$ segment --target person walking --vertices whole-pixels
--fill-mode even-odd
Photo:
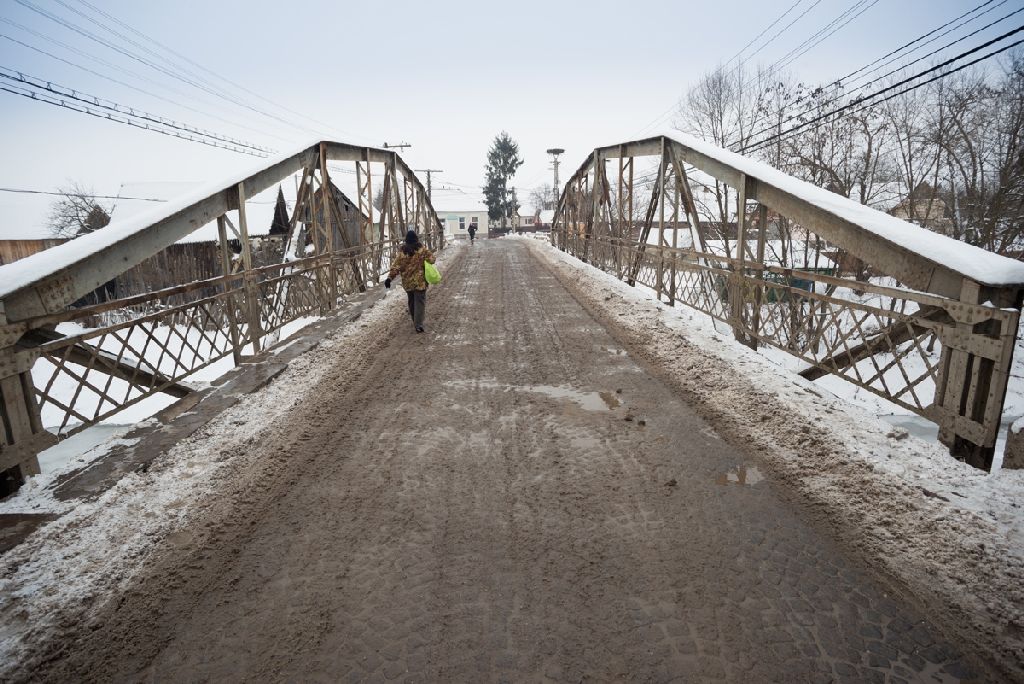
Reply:
[[[477,223],[471,223],[468,229],[468,231],[471,243],[472,244],[475,238],[475,235],[477,231]]]
[[[424,274],[424,262],[435,263],[435,257],[429,249],[420,243],[418,236],[414,230],[408,230],[399,254],[392,264],[388,277],[384,282],[386,288],[390,288],[392,279],[397,275],[401,274],[403,287],[407,293],[409,313],[412,318],[417,333],[424,333],[423,325],[425,314],[427,284]]]

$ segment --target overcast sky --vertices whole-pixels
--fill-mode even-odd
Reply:
[[[565,147],[563,180],[592,148],[666,129],[673,122],[674,105],[699,75],[730,59],[796,2],[792,0],[517,2],[284,2],[261,0],[147,2],[110,0],[1,0],[0,66],[282,152],[317,137],[377,146],[402,141],[413,145],[401,154],[412,167],[444,169],[434,180],[437,205],[447,207],[478,200],[487,148],[501,129],[513,135],[526,161],[514,181],[523,200],[531,188],[552,180],[546,148]],[[116,195],[122,183],[217,180],[259,162],[254,158],[128,127],[0,91],[0,187],[49,191],[75,180],[102,194]],[[856,4],[863,13],[787,67],[792,76],[806,82],[827,81],[850,72],[983,2],[979,0],[803,0],[743,54],[747,56],[777,33],[747,64],[771,65]],[[0,237],[44,236],[47,198],[0,192]],[[219,84],[212,95],[59,24],[61,20],[187,79],[186,69]],[[1022,6],[1022,0],[993,0],[994,9],[972,29]],[[235,86],[161,50],[152,40],[172,49]],[[977,41],[1021,24],[1013,19],[978,35]],[[180,69],[158,60],[153,52],[178,62]],[[115,29],[139,45],[105,31],[104,25]],[[25,5],[34,6],[60,20],[48,18]],[[115,19],[148,36],[143,39]]]

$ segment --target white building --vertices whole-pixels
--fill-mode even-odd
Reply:
[[[477,226],[477,237],[487,237],[489,225],[487,207],[481,203],[468,202],[455,205],[434,205],[438,217],[444,226],[445,235],[450,238],[461,239],[469,239],[468,228],[474,222]]]

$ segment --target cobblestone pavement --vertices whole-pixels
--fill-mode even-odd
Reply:
[[[243,504],[171,539],[169,549],[86,635],[70,642],[34,672],[40,679],[359,681],[363,680],[859,682],[954,681],[979,677],[912,606],[884,590],[803,517],[740,450],[724,441],[677,396],[633,360],[520,243],[485,241],[465,250],[428,298],[427,335],[416,335],[407,319],[396,319],[369,367],[355,377],[335,377],[315,388],[291,414],[291,428],[257,446],[274,467]]]

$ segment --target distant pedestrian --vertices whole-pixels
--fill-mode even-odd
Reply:
[[[468,229],[469,236],[472,244],[473,240],[474,241],[477,230],[477,224],[471,223]]]
[[[427,284],[424,274],[424,262],[435,263],[435,257],[429,249],[421,244],[415,230],[409,230],[399,254],[392,264],[388,277],[384,282],[386,288],[390,288],[392,279],[400,273],[402,277],[402,284],[407,293],[409,313],[412,318],[417,333],[424,333],[423,325],[425,313]]]

